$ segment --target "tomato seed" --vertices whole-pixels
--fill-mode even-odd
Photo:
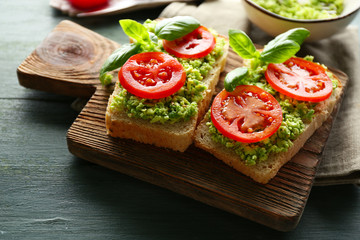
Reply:
[[[153,79],[149,78],[147,79],[146,80],[146,85],[152,85],[150,86],[155,85],[155,81]]]
[[[160,72],[158,75],[160,76],[158,77],[165,78],[169,75],[168,74],[167,72]]]
[[[134,75],[137,79],[138,78],[141,76],[137,71],[134,71]]]

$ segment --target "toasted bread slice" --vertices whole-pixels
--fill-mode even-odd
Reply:
[[[277,173],[282,166],[286,163],[302,148],[305,143],[311,136],[325,121],[333,111],[335,106],[341,99],[342,87],[339,80],[339,86],[335,89],[330,97],[326,100],[317,104],[315,108],[315,113],[311,122],[305,125],[305,130],[293,141],[293,145],[287,150],[289,151],[269,155],[268,159],[260,162],[255,165],[246,165],[244,161],[235,153],[235,151],[226,147],[222,144],[213,141],[209,132],[209,128],[205,123],[210,120],[206,118],[201,121],[195,133],[194,138],[195,146],[205,150],[211,153],[216,157],[243,174],[248,176],[257,182],[264,184],[268,183]]]
[[[192,144],[193,135],[197,125],[201,120],[209,105],[217,83],[218,83],[220,74],[224,69],[228,52],[228,39],[224,48],[224,52],[222,56],[217,59],[213,67],[203,81],[207,88],[203,93],[203,99],[198,104],[198,113],[188,121],[184,121],[171,124],[151,123],[146,120],[128,117],[127,113],[114,109],[110,108],[113,98],[119,93],[120,89],[118,84],[116,84],[114,92],[110,97],[106,113],[106,129],[109,136],[131,139],[139,142],[156,145],[155,146],[168,148],[182,152],[186,150],[189,145]]]

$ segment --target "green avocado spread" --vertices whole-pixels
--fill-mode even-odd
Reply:
[[[216,38],[216,43],[215,47],[211,53],[204,57],[199,59],[185,59],[177,58],[184,68],[186,72],[187,78],[183,87],[177,92],[171,96],[156,100],[140,98],[131,94],[120,85],[120,93],[114,97],[111,108],[119,109],[127,112],[129,117],[139,118],[147,120],[153,123],[173,123],[181,121],[187,121],[198,112],[198,103],[203,97],[203,93],[207,88],[203,81],[219,57],[223,54],[223,50],[226,43],[223,37],[219,37],[213,30],[212,32]],[[161,40],[157,40],[155,47],[150,45],[143,47],[142,51],[160,51],[165,52]],[[151,34],[153,33],[157,22],[152,20],[148,20],[143,24]]]
[[[252,0],[257,4],[262,7],[274,13],[284,17],[295,19],[321,19],[332,18],[336,17],[342,13],[344,7],[343,4],[343,0]]]
[[[312,119],[315,112],[316,103],[295,100],[284,95],[276,91],[269,85],[264,77],[264,73],[266,69],[267,65],[262,65],[255,61],[252,61],[249,68],[253,77],[247,79],[241,84],[248,85],[255,85],[267,91],[275,97],[280,104],[283,115],[283,120],[279,129],[270,137],[262,141],[254,143],[243,143],[235,141],[222,135],[212,123],[209,110],[206,116],[208,120],[207,125],[213,141],[220,143],[229,148],[233,149],[247,165],[254,165],[259,162],[267,160],[270,154],[275,153],[285,152],[288,148],[292,146],[293,142],[305,129],[305,124],[311,122]],[[338,84],[338,80],[329,72],[328,74],[333,83],[333,88],[336,88]],[[312,61],[314,57],[308,56],[304,59]]]

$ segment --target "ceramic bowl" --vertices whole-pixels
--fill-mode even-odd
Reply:
[[[307,41],[316,41],[322,39],[327,38],[339,31],[345,28],[354,18],[358,12],[360,8],[360,0],[344,0],[344,8],[343,12],[339,16],[335,18],[316,20],[302,20],[287,18],[273,13],[259,6],[250,0],[242,0],[243,4],[247,13],[247,15],[250,21],[261,29],[268,34],[274,37],[290,29],[299,27],[303,27],[309,30],[311,34],[307,39]]]

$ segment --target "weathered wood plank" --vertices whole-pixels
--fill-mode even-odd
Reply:
[[[65,20],[58,24],[54,29],[44,40],[24,61],[18,68],[17,71],[19,82],[22,86],[39,90],[60,94],[81,97],[90,97],[94,93],[95,89],[100,83],[98,78],[100,69],[103,63],[112,52],[121,45],[70,21]]]

